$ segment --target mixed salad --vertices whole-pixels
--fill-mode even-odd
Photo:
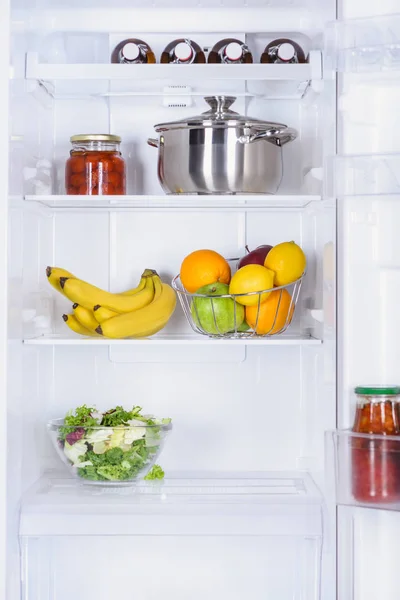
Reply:
[[[88,480],[101,481],[115,481],[132,480],[151,463],[160,446],[164,429],[172,420],[166,419],[159,420],[151,416],[141,414],[142,408],[137,406],[127,411],[121,405],[103,413],[99,412],[93,407],[83,405],[68,413],[65,418],[62,425],[58,427],[58,445],[70,464],[76,469],[79,476]],[[161,479],[165,476],[162,468],[155,464],[144,479]]]

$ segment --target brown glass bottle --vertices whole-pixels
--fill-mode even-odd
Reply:
[[[224,63],[228,64],[253,63],[253,56],[246,44],[240,40],[233,38],[226,38],[214,45],[208,56],[208,63]]]
[[[160,62],[165,64],[168,63],[181,64],[204,63],[206,62],[205,55],[201,47],[197,43],[192,40],[181,38],[171,41],[166,47],[162,53]]]
[[[142,40],[134,38],[121,41],[112,52],[111,61],[112,63],[133,64],[154,64],[156,60],[154,53],[148,44]]]
[[[283,64],[294,63],[303,63],[307,62],[307,58],[301,46],[292,40],[285,38],[281,38],[274,40],[267,45],[261,57],[260,63],[279,63]]]

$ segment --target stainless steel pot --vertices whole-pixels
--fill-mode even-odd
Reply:
[[[236,98],[225,96],[205,97],[211,109],[199,116],[174,122],[155,125],[156,132],[160,134],[158,139],[149,139],[148,144],[159,149],[158,158],[158,176],[164,191],[168,194],[242,194],[275,193],[280,185],[283,173],[282,145],[297,138],[297,131],[283,124],[263,121],[237,114],[229,108]]]

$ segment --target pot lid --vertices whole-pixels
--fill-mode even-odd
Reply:
[[[246,127],[259,130],[266,130],[270,128],[284,128],[288,126],[280,123],[265,121],[246,116],[242,116],[229,108],[235,101],[237,97],[231,96],[210,96],[203,99],[209,104],[211,109],[197,116],[191,117],[180,120],[167,123],[157,124],[154,127],[157,132],[161,132],[173,129],[211,127],[223,128],[230,127]]]

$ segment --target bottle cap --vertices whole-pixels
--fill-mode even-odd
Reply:
[[[294,58],[295,54],[296,54],[295,47],[290,43],[286,42],[278,46],[277,55],[282,61],[289,61]]]
[[[177,58],[182,61],[186,61],[190,60],[193,54],[193,51],[191,45],[186,42],[181,42],[176,45],[174,49],[174,53]]]
[[[129,42],[123,46],[121,52],[123,56],[126,60],[133,61],[137,59],[138,58],[140,54],[140,50],[137,44],[136,44],[132,42]]]
[[[400,395],[400,386],[392,385],[383,386],[375,385],[369,385],[367,386],[357,386],[355,389],[355,393],[359,395],[365,395],[369,396],[380,395]]]
[[[242,57],[243,53],[243,50],[241,44],[237,42],[231,42],[226,46],[225,51],[225,55],[231,60],[236,61],[234,60],[238,60]]]
[[[99,141],[108,142],[121,143],[121,137],[113,134],[80,134],[78,135],[74,135],[70,137],[70,142],[86,142]]]

